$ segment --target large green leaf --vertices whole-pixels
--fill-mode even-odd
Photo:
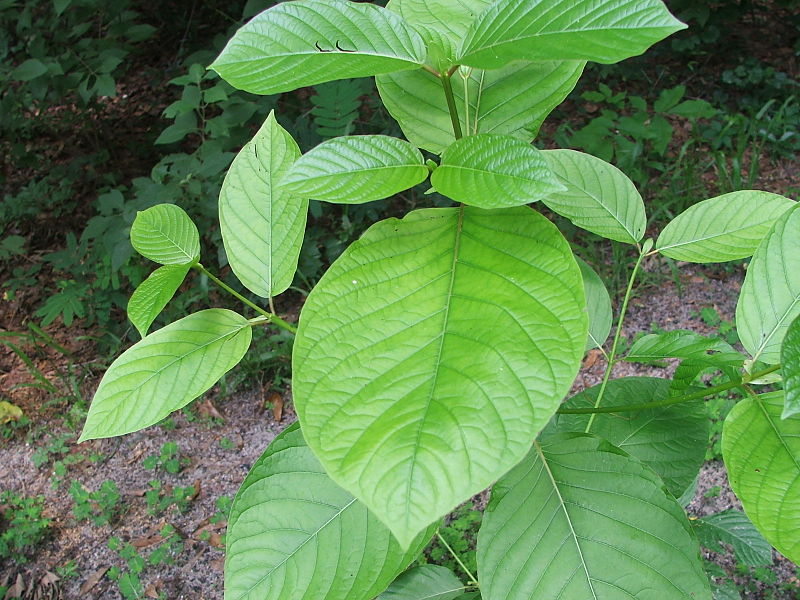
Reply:
[[[779,361],[781,345],[789,325],[800,313],[800,209],[796,206],[779,217],[756,251],[747,271],[736,310],[736,326],[743,346],[755,359],[772,365]]]
[[[600,600],[635,599],[640,600],[711,600],[709,585],[700,560],[698,544],[682,509],[650,469],[604,440],[590,436],[575,434],[551,437],[541,445],[537,442],[527,457],[494,486],[478,538],[477,558],[483,600],[528,600],[535,597],[553,600],[595,599]]]
[[[782,196],[760,191],[747,190],[726,194],[695,204],[672,220],[659,235],[656,248],[660,253],[673,259],[698,263],[721,262],[744,258],[752,255],[777,218],[793,206],[796,202]]]
[[[555,178],[538,150],[528,143],[506,135],[480,134],[465,137],[456,141],[443,152],[441,162],[431,175],[431,183],[436,191],[458,202],[487,209],[517,206],[537,201],[550,193],[565,189]]]
[[[726,553],[726,549],[721,546],[720,542],[731,545],[738,561],[746,565],[755,567],[768,565],[772,565],[772,549],[770,545],[758,531],[744,513],[735,509],[730,509],[725,511],[703,517],[692,522],[701,544],[707,548],[716,552]]]
[[[388,197],[421,183],[429,175],[423,156],[416,147],[401,139],[382,135],[361,135],[335,138],[322,143],[304,155],[288,170],[281,183],[284,188],[299,195],[317,200],[349,204],[363,203]]]
[[[756,527],[773,546],[795,563],[800,563],[800,443],[800,416],[796,415],[782,420],[783,392],[775,392],[745,399],[738,403],[729,414],[724,424],[722,438],[722,452],[731,486],[741,501],[745,512]]]
[[[445,36],[455,43],[463,39],[476,17],[492,4],[493,0],[390,0],[386,7],[398,14],[408,23],[416,28],[429,31],[434,30]]]
[[[135,431],[156,423],[174,411],[181,408],[210,388],[214,383],[241,360],[249,346],[252,334],[249,321],[235,312],[225,309],[208,309],[189,315],[149,335],[128,349],[113,362],[103,377],[93,399],[79,441],[121,435]]]
[[[427,56],[423,40],[411,27],[395,14],[379,6],[336,0],[297,0],[279,4],[257,15],[236,33],[210,67],[235,87],[257,94],[273,94],[338,79],[362,77],[420,67]]]
[[[225,568],[225,600],[299,600],[311,598],[329,600],[370,600],[383,590],[419,553],[433,534],[432,528],[416,539],[408,551],[402,551],[388,529],[359,502],[330,479],[305,443],[301,432],[295,423],[275,439],[253,466],[237,494],[228,521]]]
[[[785,394],[785,403],[782,418],[787,418],[800,412],[800,317],[796,317],[790,326],[784,339],[781,351],[781,365]]]
[[[499,68],[514,60],[542,60],[569,59],[613,63],[642,53],[653,44],[686,26],[671,15],[660,0],[599,0],[577,2],[573,0],[499,0],[480,15],[472,25],[462,44],[458,59],[459,63],[486,69]]]
[[[131,228],[131,243],[138,253],[153,261],[164,265],[177,264],[193,264],[199,259],[200,251],[199,234],[197,228],[182,208],[172,204],[159,204],[138,213]]]
[[[157,269],[144,281],[138,286],[131,296],[127,308],[128,317],[143,338],[147,335],[147,331],[154,320],[173,296],[183,281],[191,265],[165,265]]]
[[[535,435],[546,424],[576,375],[588,333],[581,274],[566,241],[549,221],[528,207],[489,211],[466,207],[413,211],[402,220],[390,219],[376,224],[342,254],[310,294],[302,310],[293,356],[293,395],[306,438],[332,478],[365,503],[390,528],[404,547],[423,528],[492,482],[526,454]]]
[[[702,400],[677,405],[653,408],[633,412],[596,414],[592,422],[591,432],[604,438],[643,462],[660,475],[669,490],[675,497],[679,497],[692,483],[703,464],[709,432],[709,424]],[[654,402],[667,399],[670,394],[670,381],[664,379],[648,377],[627,377],[609,381],[600,406],[609,407]],[[588,414],[557,414],[549,431],[584,432],[590,418]],[[600,388],[599,384],[570,398],[562,407],[570,409],[594,407]]]
[[[586,350],[597,347],[602,347],[609,335],[612,327],[613,315],[610,296],[601,278],[583,259],[577,258],[583,279],[589,323],[589,332],[586,346]]]
[[[308,197],[301,197],[279,187],[280,180],[300,154],[299,148],[288,132],[278,124],[273,111],[252,140],[246,144],[234,160],[224,180],[219,199],[219,216],[222,236],[229,263],[239,280],[252,292],[263,297],[275,296],[286,290],[292,283],[296,269],[304,233],[308,208]]]
[[[551,169],[567,190],[550,194],[543,202],[553,211],[567,218],[577,226],[606,238],[627,243],[637,243],[645,233],[646,217],[643,200],[630,179],[614,166],[591,155],[571,150],[546,150],[543,154]]]
[[[426,564],[409,570],[399,576],[377,600],[455,600],[462,596],[465,586],[450,569],[438,565]]]

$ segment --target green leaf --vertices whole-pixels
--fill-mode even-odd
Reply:
[[[499,0],[481,14],[472,25],[462,44],[458,59],[458,63],[486,69],[499,68],[514,60],[540,60],[569,59],[613,63],[641,54],[653,44],[686,26],[671,15],[660,0],[599,0],[591,2],[576,2],[572,0],[544,0],[533,2],[522,0]]]
[[[183,281],[191,266],[187,264],[183,265],[166,265],[157,269],[134,290],[127,307],[128,317],[143,338],[147,335],[147,331],[154,320],[171,299]]]
[[[280,181],[300,155],[300,150],[290,134],[278,124],[273,111],[251,141],[247,143],[234,160],[223,182],[219,200],[219,217],[224,246],[232,269],[241,282],[252,292],[263,297],[275,296],[286,290],[292,283],[296,270],[305,229],[308,207],[308,200],[280,188]]]
[[[381,591],[418,555],[433,533],[433,527],[416,539],[408,551],[402,551],[388,529],[359,502],[330,479],[308,447],[298,426],[293,424],[277,437],[253,466],[236,496],[228,522],[225,568],[225,598],[229,600],[296,600],[302,598],[323,598],[327,600],[370,600]]]
[[[652,468],[660,476],[671,493],[677,498],[691,485],[703,464],[709,433],[709,423],[701,400],[676,405],[652,408],[633,412],[596,414],[592,423],[591,432],[604,438]],[[648,377],[626,377],[609,381],[600,406],[609,407],[662,401],[670,397],[670,381],[664,379]],[[591,415],[558,414],[554,420],[552,430],[562,432],[584,432]],[[599,384],[577,394],[564,403],[563,408],[585,408],[594,407],[600,388]]]
[[[235,312],[225,309],[209,309],[189,315],[149,335],[131,347],[116,359],[105,373],[95,394],[79,441],[123,435],[156,423],[172,412],[181,408],[205,392],[221,377],[241,360],[251,341],[251,329],[248,320]]]
[[[26,60],[15,68],[12,72],[10,76],[12,80],[27,82],[37,78],[47,73],[49,68],[39,59],[32,58]]]
[[[577,226],[608,239],[633,244],[641,240],[645,232],[646,216],[643,200],[630,179],[614,166],[591,155],[571,150],[547,150],[542,153],[558,180],[566,187],[566,191],[551,194],[542,201],[553,211],[567,218]]]
[[[722,451],[731,487],[741,501],[745,512],[756,527],[775,548],[796,564],[800,561],[800,502],[800,416],[795,415],[785,420],[780,418],[783,407],[783,392],[774,392],[744,399],[736,405],[725,420],[722,436]]]
[[[613,318],[612,308],[610,296],[601,278],[585,261],[576,257],[583,279],[589,323],[589,332],[586,346],[586,350],[602,346],[610,334]]]
[[[465,586],[451,570],[443,566],[427,564],[410,569],[399,576],[377,600],[454,600],[462,596]]]
[[[387,4],[387,8],[397,13],[408,23],[416,28],[430,31],[434,30],[456,43],[463,39],[472,23],[478,15],[491,5],[493,0],[392,0]]]
[[[465,137],[456,141],[443,152],[441,162],[431,175],[431,183],[436,191],[458,202],[485,209],[513,207],[534,202],[550,193],[563,190],[563,186],[557,182],[539,151],[528,143],[506,135],[480,134]]]
[[[293,356],[293,395],[307,441],[332,478],[366,504],[392,531],[404,547],[423,528],[487,486],[526,454],[534,437],[547,422],[572,383],[582,357],[587,335],[587,319],[580,271],[564,238],[549,221],[528,207],[489,211],[469,207],[412,211],[402,220],[391,219],[375,224],[334,263],[308,297],[302,311]]]
[[[163,265],[190,265],[199,261],[200,251],[199,234],[197,228],[182,208],[172,204],[160,204],[143,211],[138,212],[130,231],[131,243],[138,253],[147,258]]]
[[[770,545],[758,531],[744,513],[735,509],[730,509],[719,513],[706,516],[691,522],[701,544],[712,551],[726,553],[726,549],[721,546],[720,541],[731,545],[738,561],[746,565],[754,567],[772,565],[772,549]]]
[[[722,262],[751,256],[776,220],[796,203],[791,199],[766,192],[747,190],[726,194],[695,204],[672,220],[659,235],[656,248],[661,254],[677,260],[699,263]]]
[[[800,211],[797,205],[780,216],[756,251],[747,271],[736,310],[736,325],[743,347],[756,359],[771,365],[778,362],[782,342],[790,323],[800,314]]]
[[[781,352],[781,369],[785,394],[785,402],[781,418],[785,419],[796,414],[800,413],[800,317],[796,317],[790,326],[783,341]]]
[[[553,437],[541,445],[537,442],[527,457],[494,486],[479,535],[477,552],[482,596],[484,600],[527,600],[534,597],[554,600],[635,598],[639,600],[662,600],[667,599],[710,600],[709,582],[701,566],[698,544],[681,507],[663,488],[661,481],[648,467],[599,438],[575,434]]]
[[[282,179],[281,185],[293,193],[317,200],[348,204],[358,204],[388,197],[421,183],[429,175],[423,156],[416,147],[401,139],[382,135],[361,135],[336,138],[322,143],[298,159]]]
[[[239,29],[210,67],[236,88],[258,94],[273,94],[338,79],[362,77],[420,67],[426,56],[424,41],[412,28],[395,14],[381,7],[340,0],[299,0],[281,3],[261,13]]]

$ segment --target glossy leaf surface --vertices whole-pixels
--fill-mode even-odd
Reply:
[[[399,576],[377,600],[454,600],[459,598],[463,595],[464,585],[450,569],[439,565],[427,564],[410,569]]]
[[[162,265],[179,264],[193,264],[199,259],[200,253],[199,233],[195,225],[182,208],[172,204],[159,204],[138,213],[131,228],[131,242],[135,250],[143,256]]]
[[[583,278],[589,322],[589,332],[586,350],[597,347],[601,347],[610,334],[613,318],[611,299],[603,281],[595,271],[582,259],[576,258]]]
[[[796,317],[790,326],[784,339],[781,351],[781,370],[783,378],[785,394],[785,403],[782,418],[787,418],[800,412],[800,317]]]
[[[692,522],[699,540],[702,545],[711,550],[725,554],[727,550],[721,546],[720,541],[732,547],[739,562],[746,565],[754,567],[772,565],[772,547],[757,530],[744,513],[735,509],[730,509],[722,512],[702,517]]]
[[[183,281],[191,266],[187,265],[165,265],[152,272],[136,289],[131,296],[127,308],[128,317],[142,337],[146,336],[149,328],[154,320],[172,298]]]

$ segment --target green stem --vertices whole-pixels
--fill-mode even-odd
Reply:
[[[456,140],[461,139],[463,135],[459,118],[451,81],[451,74],[447,73],[440,76],[442,83],[453,128],[454,134]]]
[[[631,412],[673,405],[704,398],[722,392],[739,387],[748,390],[747,384],[778,370],[781,365],[775,365],[754,374],[745,381],[732,381],[681,396],[654,402],[617,406],[586,408],[561,408],[556,411],[560,414],[589,414]]]
[[[192,267],[204,274],[217,285],[257,312],[264,317],[266,317],[267,321],[294,334],[297,334],[297,328],[282,319],[275,314],[267,311],[252,302],[226,284],[210,272],[200,263],[195,263]]]
[[[458,564],[468,577],[468,581],[469,585],[479,588],[479,584],[476,578],[464,564],[459,557],[443,537],[437,529],[436,535],[441,543],[442,543],[453,557]]]

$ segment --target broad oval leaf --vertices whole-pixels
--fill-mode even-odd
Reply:
[[[790,326],[784,339],[781,351],[781,367],[785,393],[785,403],[782,418],[787,418],[800,412],[800,317],[796,317]]]
[[[299,148],[289,133],[277,123],[273,110],[252,140],[239,152],[224,179],[219,198],[219,215],[222,237],[229,263],[237,278],[252,292],[263,297],[274,297],[286,290],[292,283],[296,270],[304,233],[308,209],[308,199],[279,188],[279,181],[301,154]]]
[[[796,203],[780,195],[759,191],[747,190],[729,193],[697,203],[673,219],[659,235],[656,248],[660,253],[673,259],[697,263],[723,262],[751,256],[776,220]]]
[[[136,431],[158,422],[174,411],[181,408],[210,388],[221,377],[241,360],[251,341],[250,323],[243,316],[226,309],[208,309],[187,316],[149,335],[131,347],[116,359],[105,373],[93,398],[79,441],[116,436]]]
[[[162,265],[179,264],[193,264],[199,260],[200,250],[199,233],[195,225],[183,209],[173,204],[159,204],[138,213],[130,230],[131,242],[135,250],[143,256]]]
[[[796,563],[800,561],[800,488],[800,416],[796,415],[782,420],[783,392],[774,392],[744,399],[736,405],[725,420],[722,436],[722,451],[731,487],[741,501],[746,514],[768,541],[785,556]]]
[[[704,461],[709,432],[709,422],[701,400],[678,405],[658,407],[632,412],[596,414],[592,421],[591,432],[602,437],[652,468],[663,480],[670,492],[677,498],[692,484]],[[609,381],[601,402],[602,407],[608,407],[664,401],[670,396],[670,380],[650,377],[626,377]],[[590,419],[590,414],[557,414],[549,431],[584,432]],[[577,394],[562,405],[562,409],[577,409],[594,407],[600,388],[599,384]]]
[[[613,315],[610,296],[605,285],[599,275],[582,259],[576,258],[583,278],[589,324],[589,329],[586,350],[598,347],[602,347],[609,335],[612,327]]]
[[[431,564],[426,564],[411,569],[400,575],[377,600],[455,600],[463,595],[465,586],[451,570],[442,566]]]
[[[641,196],[630,179],[614,166],[591,155],[571,150],[547,150],[542,152],[551,169],[567,190],[550,194],[543,202],[553,211],[567,218],[577,226],[603,237],[617,241],[634,244],[642,239],[646,225],[645,207]]]
[[[413,211],[402,220],[390,219],[376,224],[342,254],[314,288],[303,307],[293,353],[293,394],[306,439],[333,479],[365,503],[389,527],[404,547],[422,529],[492,482],[526,454],[535,435],[546,424],[577,373],[588,331],[581,275],[566,241],[549,221],[528,207],[490,211],[464,207]]]
[[[491,70],[516,60],[540,60],[569,59],[613,63],[642,53],[653,44],[687,26],[672,16],[661,0],[599,0],[579,2],[572,0],[499,0],[480,15],[472,25],[462,44],[458,63]]]
[[[483,600],[528,600],[533,597],[560,600],[588,599],[611,600],[635,598],[639,600],[711,600],[708,579],[703,570],[698,545],[683,510],[654,473],[640,462],[601,439],[583,435],[563,435],[535,444],[529,455],[494,486],[478,538],[477,558]]]
[[[431,184],[437,192],[456,201],[486,209],[511,207],[535,202],[550,193],[565,189],[556,180],[539,151],[528,143],[506,135],[480,134],[465,137],[456,141],[444,151],[441,157],[441,163],[431,174]]]
[[[798,204],[777,220],[756,251],[748,268],[740,294],[736,312],[736,325],[742,344],[754,359],[773,365],[779,361],[781,345],[789,325],[800,313],[800,210]]]
[[[361,135],[340,137],[323,142],[311,150],[294,163],[283,178],[281,184],[284,188],[296,194],[317,200],[348,204],[358,204],[388,197],[421,183],[429,175],[423,156],[416,147],[401,139],[382,135]]]
[[[722,512],[702,517],[691,522],[701,544],[712,551],[724,553],[728,551],[720,545],[720,541],[731,545],[739,562],[752,567],[772,565],[772,548],[743,512],[735,509],[729,509]]]
[[[281,3],[261,13],[239,29],[210,67],[234,87],[258,94],[274,94],[338,79],[363,77],[420,67],[426,57],[425,45],[421,37],[397,15],[379,6],[338,0],[297,0]]]
[[[390,0],[386,8],[397,13],[408,23],[414,27],[429,30],[435,30],[456,43],[463,39],[471,25],[478,15],[491,5],[493,0]]]
[[[144,339],[148,330],[153,321],[164,308],[180,286],[191,266],[187,265],[165,265],[157,269],[144,281],[138,286],[131,296],[127,308],[128,317]]]
[[[387,528],[359,502],[330,479],[306,444],[299,428],[295,423],[276,438],[253,466],[237,494],[228,521],[225,567],[225,600],[301,600],[309,597],[330,600],[370,600],[383,590],[422,550],[433,533],[433,527],[418,537],[407,552],[402,550]]]

